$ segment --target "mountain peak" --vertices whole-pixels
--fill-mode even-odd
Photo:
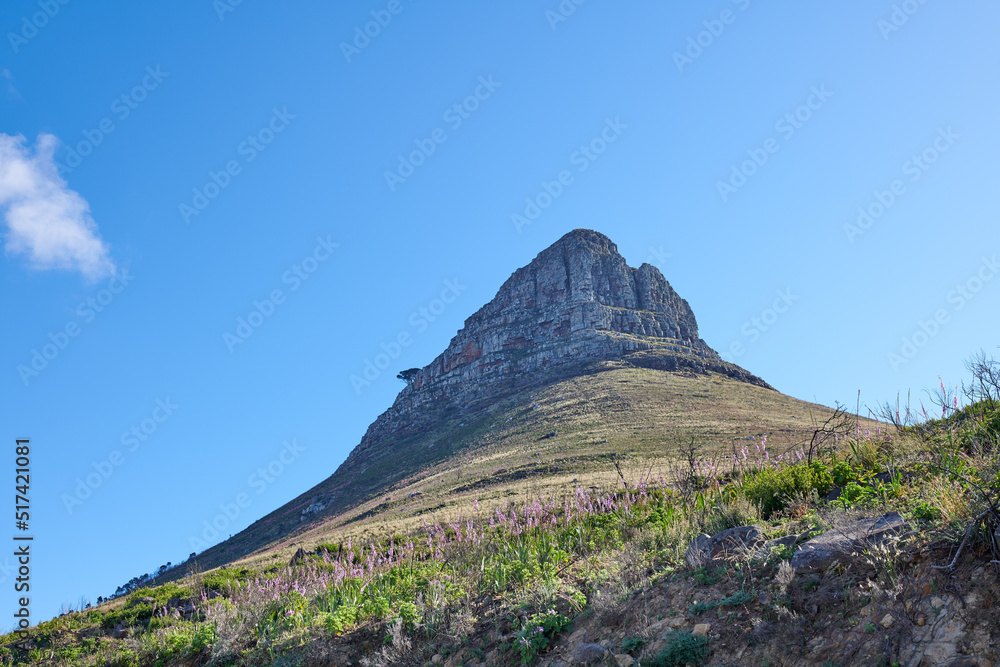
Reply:
[[[479,317],[501,310],[520,311],[592,303],[612,308],[654,313],[660,316],[639,315],[632,317],[600,317],[614,314],[591,309],[583,319],[571,320],[570,329],[590,328],[634,335],[690,341],[698,341],[697,326],[694,315],[686,301],[678,296],[657,268],[644,263],[639,269],[629,267],[613,242],[606,236],[593,230],[578,229],[568,233],[543,251],[528,265],[516,271],[501,288],[494,300],[466,322],[466,329]]]
[[[422,427],[421,408],[431,404],[463,408],[480,401],[493,400],[504,391],[550,380],[562,373],[572,374],[580,363],[614,361],[668,371],[717,372],[741,381],[769,388],[764,381],[725,361],[699,337],[696,319],[687,301],[679,296],[657,268],[647,263],[636,269],[629,266],[609,237],[592,230],[576,228],[542,251],[527,265],[514,272],[491,301],[467,319],[444,352],[414,375],[392,406],[370,426],[358,449],[362,450],[409,429]]]
[[[609,253],[618,254],[617,247],[611,239],[605,235],[594,230],[582,228],[578,228],[566,233],[558,240],[549,247],[552,248],[565,243],[580,242],[590,243],[597,247],[602,248]]]
[[[771,386],[739,367],[725,361],[700,338],[694,314],[657,268],[647,264],[632,269],[609,238],[593,230],[577,229],[566,234],[508,277],[491,301],[470,316],[442,353],[425,367],[407,375],[409,381],[393,402],[368,428],[360,442],[331,477],[202,557],[206,563],[223,562],[237,544],[261,545],[271,543],[326,516],[333,516],[388,489],[408,488],[418,470],[447,461],[462,446],[474,449],[511,438],[497,430],[497,410],[523,422],[540,406],[534,400],[551,388],[574,395],[581,404],[557,420],[564,429],[583,413],[590,434],[594,422],[614,421],[624,428],[648,429],[675,440],[689,435],[671,419],[659,420],[657,410],[665,409],[682,414],[704,413],[715,401],[726,405],[734,391],[767,403],[773,400]],[[678,395],[666,387],[699,388],[694,409],[688,399],[663,408]],[[705,384],[729,386],[725,396],[713,397],[702,394]],[[555,423],[534,426],[550,434]],[[367,509],[362,516],[386,509],[381,505]],[[592,396],[582,387],[602,387]],[[709,372],[723,376],[704,382]],[[483,479],[469,484],[488,485],[493,482]],[[662,371],[681,376],[662,378]]]

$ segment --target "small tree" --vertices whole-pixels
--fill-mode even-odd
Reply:
[[[401,380],[405,382],[407,386],[411,385],[415,379],[420,370],[419,368],[411,368],[400,372],[396,377]]]

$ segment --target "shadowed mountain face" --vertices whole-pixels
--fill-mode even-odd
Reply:
[[[463,403],[487,394],[498,379],[549,369],[563,363],[585,359],[615,359],[639,350],[668,350],[712,364],[722,360],[698,336],[697,322],[689,304],[676,293],[657,268],[645,263],[638,269],[629,267],[609,238],[591,230],[576,230],[566,235],[508,278],[492,301],[471,316],[441,355],[418,373],[412,385],[402,392],[393,407],[414,407],[431,399]],[[729,373],[756,384],[764,382],[731,366]]]
[[[672,288],[657,268],[645,263],[638,269],[629,267],[610,238],[590,230],[574,230],[539,254],[530,264],[516,271],[503,285],[493,300],[469,318],[444,352],[417,374],[411,384],[401,392],[391,408],[372,425],[361,444],[362,448],[390,432],[385,424],[430,402],[444,401],[459,407],[494,393],[496,385],[575,361],[618,359],[643,349],[676,353],[676,366],[698,371],[712,370],[765,387],[765,382],[726,362],[698,336],[697,322],[689,305]]]
[[[610,238],[591,230],[574,230],[538,255],[530,264],[516,271],[503,285],[493,300],[469,318],[442,354],[418,372],[411,384],[401,391],[393,405],[370,426],[355,453],[379,444],[404,429],[429,427],[419,409],[432,403],[460,408],[494,397],[511,387],[524,387],[559,375],[558,367],[585,361],[629,359],[633,364],[667,370],[714,371],[741,381],[769,388],[763,380],[724,360],[700,338],[694,313],[655,267],[645,263],[638,269],[629,267]]]
[[[724,376],[729,383],[785,399],[759,378],[724,360],[699,337],[696,319],[691,309],[656,268],[648,264],[631,269],[608,237],[590,230],[574,230],[540,253],[530,264],[514,272],[491,301],[470,317],[442,354],[418,371],[391,406],[371,424],[358,446],[330,478],[227,542],[198,557],[206,567],[271,543],[331,515],[337,514],[402,483],[408,476],[446,460],[456,452],[456,440],[465,448],[481,447],[493,431],[485,426],[497,405],[527,400],[535,391],[607,368],[682,372],[691,377]],[[602,385],[610,395],[616,391],[613,386]],[[449,442],[433,450],[437,441]]]

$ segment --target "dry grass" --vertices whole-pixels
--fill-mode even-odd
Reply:
[[[610,488],[620,482],[611,461],[623,456],[626,480],[676,476],[683,448],[697,441],[701,459],[723,457],[751,436],[768,435],[768,448],[776,454],[808,441],[813,429],[833,412],[828,408],[715,374],[701,375],[633,367],[624,362],[600,362],[569,378],[557,380],[543,387],[513,393],[502,400],[459,414],[442,411],[433,430],[397,441],[379,451],[353,455],[332,477],[238,535],[198,557],[205,570],[238,561],[257,568],[287,561],[299,546],[309,550],[320,544],[414,530],[424,524],[470,513],[475,498],[488,506],[506,501],[516,502],[541,495],[562,496],[577,485]],[[319,520],[301,524],[298,509],[316,497],[334,494],[334,505]]]

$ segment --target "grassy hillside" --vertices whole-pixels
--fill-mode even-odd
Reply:
[[[777,438],[795,439],[792,407],[810,408],[773,392],[759,394],[715,377],[654,376],[611,366],[535,393],[531,413],[563,419],[558,427],[498,408],[490,428],[502,442],[517,440],[526,451],[509,452],[489,442],[458,457],[475,475],[438,461],[401,489],[305,530],[290,544],[277,544],[239,563],[209,572],[192,571],[182,582],[145,588],[96,608],[70,614],[35,628],[28,648],[0,647],[2,664],[136,667],[206,665],[403,665],[424,666],[563,665],[591,655],[607,664],[675,667],[686,664],[759,665],[997,664],[999,588],[995,574],[1000,526],[1000,400],[985,397],[920,426],[840,422],[835,445],[811,458],[778,457]],[[607,425],[592,417],[607,401],[586,401],[586,388],[628,386],[642,376],[651,390],[613,398],[654,425],[674,421],[704,437],[704,451],[689,462],[669,458],[670,448],[610,414]],[[900,513],[908,528],[884,540],[850,546],[846,557],[818,570],[796,569],[796,559],[814,537],[837,536],[861,516],[877,517],[891,510]],[[543,464],[531,456],[559,437],[559,429],[588,453],[551,476],[528,476],[471,489],[499,465],[512,472]],[[710,563],[688,561],[686,551],[696,536],[751,524],[765,542]],[[699,413],[700,393],[737,396],[755,406],[741,425]],[[630,447],[635,464],[613,474],[597,456],[613,441]],[[395,505],[394,493],[423,488],[419,503]],[[652,392],[686,408],[670,410],[648,396]],[[764,423],[768,441],[744,439]],[[735,459],[722,460],[738,437]],[[547,465],[568,456],[555,452]]]
[[[559,370],[559,375],[528,389],[511,389],[495,401],[462,409],[429,409],[427,416],[435,426],[354,454],[326,481],[221,544],[198,556],[199,566],[208,569],[245,559],[253,563],[286,560],[299,547],[311,548],[336,537],[413,529],[428,521],[449,517],[472,503],[566,493],[576,486],[609,488],[619,481],[612,461],[623,458],[625,468],[631,475],[672,475],[683,451],[694,443],[699,458],[711,460],[732,454],[735,448],[766,434],[774,456],[808,441],[815,426],[828,418],[832,410],[713,373],[704,375],[639,368],[625,362],[592,362]],[[328,502],[327,509],[302,521],[302,511],[319,499]]]

